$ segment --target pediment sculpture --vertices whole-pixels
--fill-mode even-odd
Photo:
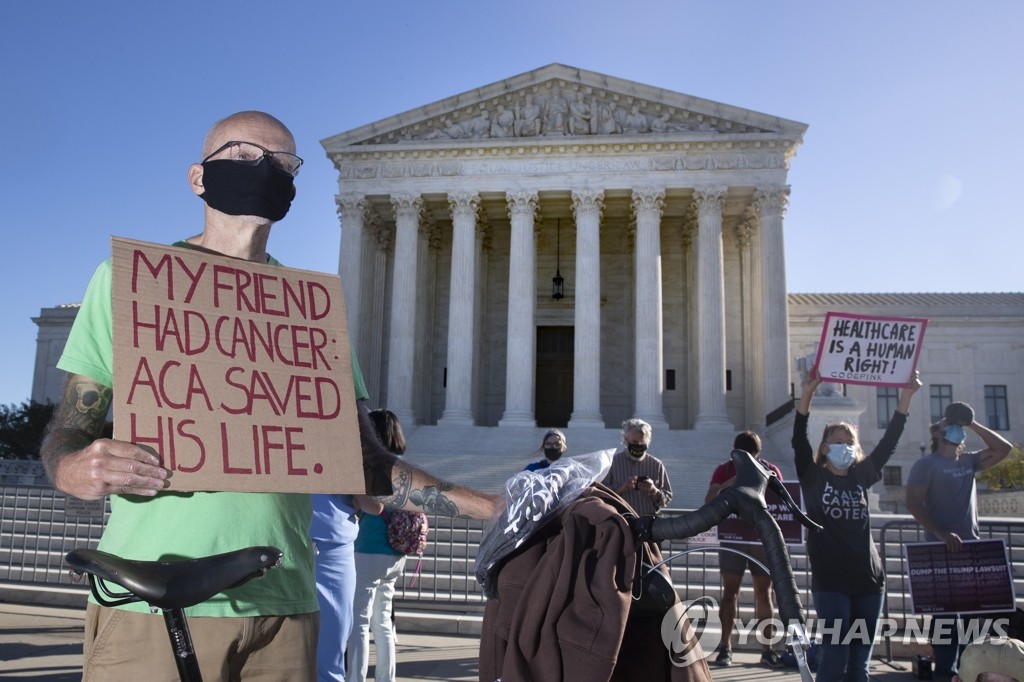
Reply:
[[[546,88],[536,87],[469,106],[366,140],[363,144],[382,144],[412,141],[624,135],[680,133],[727,133],[771,132],[751,125],[734,123],[698,113],[611,92],[565,84]]]

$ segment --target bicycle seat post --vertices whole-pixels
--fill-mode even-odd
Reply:
[[[202,682],[202,678],[184,610],[180,609],[164,609],[163,615],[173,651],[180,680],[184,682]]]
[[[76,548],[66,555],[65,561],[71,568],[72,579],[77,581],[84,575],[88,575],[91,592],[96,602],[102,606],[112,608],[140,602],[148,604],[152,612],[162,611],[179,677],[182,682],[202,682],[202,677],[184,609],[205,601],[224,591],[241,585],[254,578],[261,577],[271,568],[280,565],[283,554],[277,547],[253,546],[216,555],[190,559],[146,561],[128,559],[97,550]],[[124,590],[117,593],[108,586],[107,582]]]

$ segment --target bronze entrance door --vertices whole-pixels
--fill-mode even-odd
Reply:
[[[574,348],[574,326],[543,326],[537,328],[537,340],[535,415],[538,427],[567,427],[573,408],[573,370]]]

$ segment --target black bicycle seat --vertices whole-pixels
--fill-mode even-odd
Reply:
[[[223,591],[263,575],[270,568],[279,564],[283,552],[275,547],[257,546],[202,558],[161,561],[145,561],[131,560],[97,550],[77,549],[68,553],[65,559],[77,576],[87,573],[92,577],[118,585],[128,590],[130,594],[115,595],[104,589],[110,597],[131,597],[117,602],[142,601],[164,610],[181,609],[203,602]],[[105,602],[98,593],[94,582],[93,593],[101,603]]]

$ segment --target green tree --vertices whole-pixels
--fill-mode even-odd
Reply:
[[[1015,444],[1009,455],[997,465],[978,474],[976,478],[980,482],[985,484],[990,490],[1002,490],[1018,488],[1024,488],[1024,451],[1020,444]]]
[[[20,404],[0,405],[0,458],[9,459],[38,459],[41,445],[46,427],[52,417],[54,406],[50,404],[42,404],[29,400]]]

